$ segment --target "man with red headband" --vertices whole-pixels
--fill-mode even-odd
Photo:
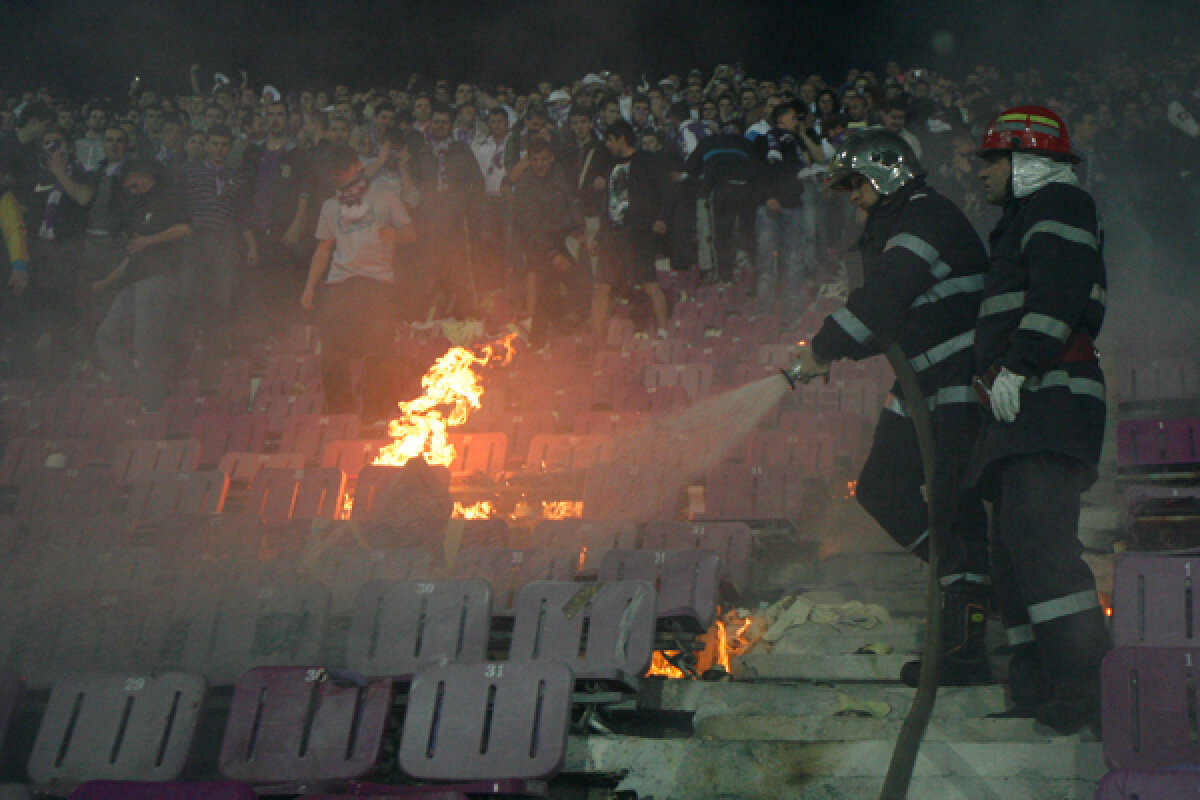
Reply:
[[[1077,533],[1081,495],[1095,480],[1105,421],[1105,384],[1093,344],[1104,318],[1107,292],[1100,226],[1093,198],[1078,185],[1067,128],[1057,114],[1045,108],[1024,105],[1001,113],[987,130],[978,156],[986,162],[980,173],[988,202],[1003,207],[1003,214],[990,236],[991,258],[976,334],[977,394],[988,412],[966,477],[993,503],[992,557],[994,585],[1014,656],[1009,679],[1016,708],[1009,715],[1035,717],[1039,723],[1063,735],[1100,727],[1100,664],[1110,642],[1093,575],[1083,560]]]

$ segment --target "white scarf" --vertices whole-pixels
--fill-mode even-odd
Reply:
[[[1019,199],[1024,198],[1052,183],[1065,183],[1071,185],[1078,185],[1078,179],[1070,163],[1055,160],[1038,154],[1015,152],[1011,154],[1012,176],[1012,188],[1014,196]]]

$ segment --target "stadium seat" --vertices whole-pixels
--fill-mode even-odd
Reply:
[[[455,664],[426,668],[417,675],[410,688],[398,763],[404,772],[417,780],[456,781],[524,779],[550,779],[561,769],[565,755],[573,681],[571,670],[559,661]]]
[[[186,764],[206,691],[205,681],[198,675],[174,672],[154,675],[85,673],[63,678],[56,683],[49,697],[28,764],[29,777],[41,790],[62,795],[81,784],[93,780],[172,781],[179,778]]]
[[[328,415],[312,414],[294,414],[287,417],[282,433],[279,450],[286,452],[300,452],[305,456],[307,463],[320,463],[325,446],[331,441],[357,439],[361,425],[358,415],[349,414]]]
[[[716,616],[719,578],[719,557],[716,553],[698,550],[613,550],[606,554],[601,561],[598,579],[602,582],[630,580],[650,581],[657,589],[657,614],[659,618],[671,620],[697,633],[708,630]]]
[[[504,471],[508,440],[506,433],[496,432],[485,433],[450,433],[446,438],[455,451],[455,459],[450,468],[453,474],[461,476],[479,475],[494,479],[499,478]]]
[[[265,415],[268,422],[268,430],[272,433],[283,433],[289,420],[295,415],[320,415],[324,406],[324,396],[318,392],[307,392],[302,394],[290,393],[275,393],[259,391],[255,396],[252,408],[253,413]]]
[[[532,438],[530,444],[524,466],[524,472],[528,474],[537,474],[551,472],[566,472],[586,469],[596,462],[602,461],[611,455],[613,444],[611,436],[597,435],[555,434],[538,434]]]
[[[615,549],[637,549],[638,531],[635,522],[616,520],[606,521],[600,520],[562,519],[558,520],[541,520],[534,526],[529,547],[536,549],[555,549],[569,551],[577,555],[577,571],[595,571],[605,553]]]
[[[1112,628],[1114,643],[1119,646],[1195,646],[1200,643],[1200,632],[1197,628],[1197,613],[1200,609],[1200,599],[1193,590],[1193,581],[1200,577],[1200,552],[1174,554],[1130,552],[1118,557],[1115,569],[1113,596],[1114,615]]]
[[[122,484],[128,484],[157,473],[170,473],[191,472],[198,468],[200,443],[190,439],[172,440],[126,440],[117,445],[111,465],[118,482]]]
[[[382,439],[364,440],[355,439],[351,440],[334,440],[326,443],[320,463],[324,467],[335,467],[342,470],[350,481],[356,480],[363,467],[371,464],[381,449],[392,441],[391,439]]]
[[[486,659],[492,603],[492,590],[484,580],[450,580],[446,581],[372,581],[363,586],[355,600],[347,646],[346,664],[352,669],[365,675],[409,679],[422,667],[443,661],[473,663]]]
[[[245,507],[245,512],[258,515],[266,525],[282,525],[294,520],[333,519],[340,517],[347,476],[336,468],[315,468],[304,470],[265,468],[257,472],[251,484]]]
[[[201,443],[200,467],[213,469],[225,454],[231,452],[263,452],[267,433],[267,420],[265,416],[253,414],[215,415],[203,414],[194,418],[191,428],[191,437]]]
[[[206,471],[152,474],[135,482],[131,492],[128,508],[129,517],[138,522],[159,523],[175,514],[203,514],[220,512],[223,508],[229,484],[229,478],[225,473],[214,470]]]
[[[1200,742],[1194,734],[1196,723],[1196,693],[1197,667],[1200,663],[1200,647],[1115,647],[1108,653],[1103,662],[1103,704],[1104,758],[1110,768],[1150,769],[1200,763]]]
[[[361,778],[376,769],[382,756],[385,732],[392,704],[393,688],[390,679],[368,680],[339,671],[309,666],[259,667],[242,674],[236,682],[219,754],[218,769],[228,778],[252,784],[269,784],[271,793],[300,793],[309,787]]]
[[[650,666],[655,636],[655,585],[646,581],[628,580],[601,584],[593,583],[532,581],[521,589],[514,607],[515,614],[509,658],[513,662],[546,659],[560,661],[571,667],[576,680],[605,681],[635,690],[641,677]]]
[[[675,550],[686,549],[707,550],[718,554],[721,559],[720,568],[722,579],[729,581],[740,593],[750,588],[750,574],[753,545],[753,535],[749,526],[742,522],[691,522],[654,520],[647,523],[643,532],[642,548],[649,550]]]

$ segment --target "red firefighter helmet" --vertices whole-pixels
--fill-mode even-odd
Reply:
[[[1071,151],[1069,135],[1065,124],[1058,114],[1047,108],[1036,106],[1020,106],[1005,110],[994,119],[984,135],[982,146],[976,153],[981,156],[998,151],[1035,153],[1077,164],[1081,160]]]

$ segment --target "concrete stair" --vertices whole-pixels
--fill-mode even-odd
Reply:
[[[869,628],[810,623],[792,627],[773,645],[757,647],[732,661],[733,681],[714,682],[647,679],[638,697],[640,712],[691,712],[692,737],[652,739],[619,735],[571,737],[564,772],[607,776],[623,788],[657,800],[704,798],[839,800],[878,797],[899,732],[916,692],[898,682],[900,668],[920,651],[928,572],[915,558],[894,550],[874,551],[864,548],[832,551],[813,564],[760,565],[760,576],[770,576],[778,587],[812,591],[814,602],[860,601],[884,606],[892,619]],[[908,796],[916,800],[1091,800],[1105,771],[1101,744],[1086,736],[1049,736],[1039,733],[1031,720],[987,718],[1008,707],[1003,686],[941,688],[920,752]],[[868,645],[890,645],[891,653],[878,655],[855,652]],[[993,650],[1003,640],[998,623],[988,633]],[[995,673],[1002,677],[1005,665],[996,662]]]

